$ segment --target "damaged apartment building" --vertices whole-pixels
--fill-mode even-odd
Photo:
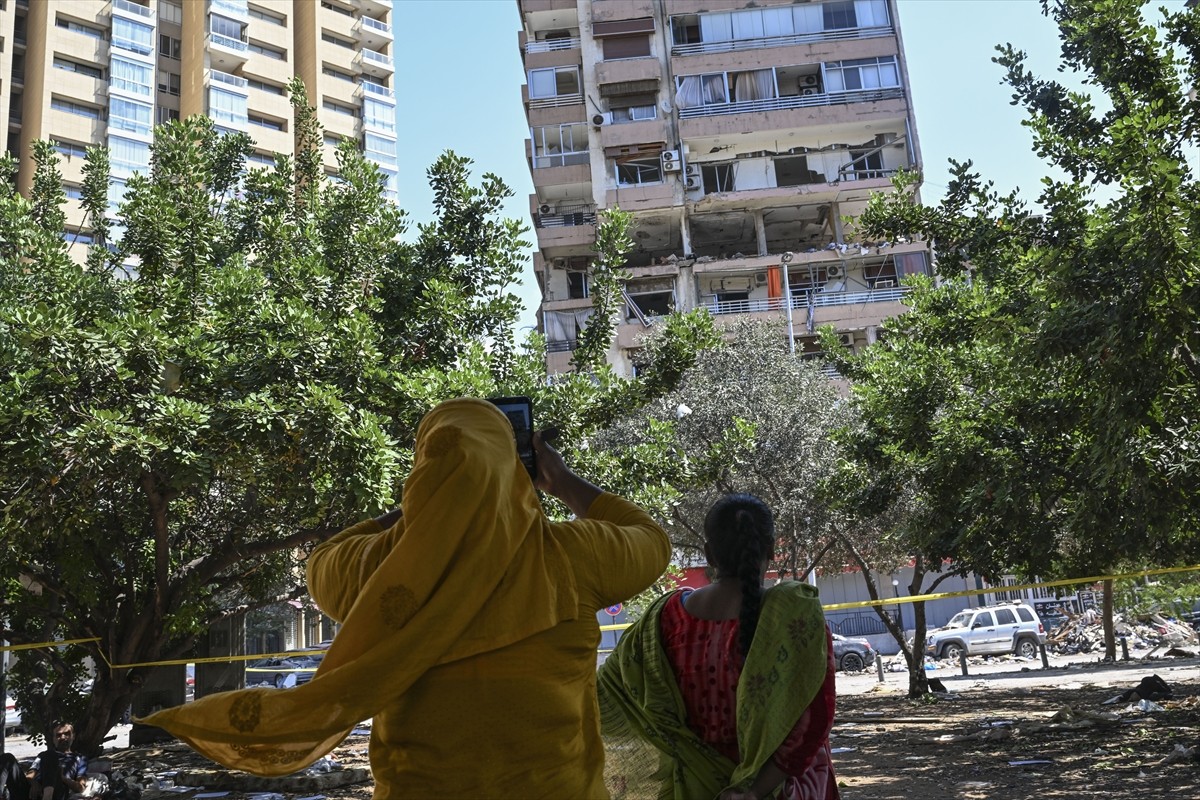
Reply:
[[[533,262],[542,293],[538,323],[547,340],[547,369],[552,374],[567,370],[578,335],[590,313],[589,276],[598,212],[617,206],[633,215],[625,303],[609,359],[622,374],[632,374],[632,355],[657,315],[705,307],[721,322],[749,315],[789,320],[797,354],[819,359],[816,327],[834,324],[846,344],[857,348],[875,341],[885,320],[903,312],[901,279],[930,269],[926,245],[861,241],[849,220],[862,212],[872,192],[889,191],[897,169],[920,169],[920,156],[894,0],[795,2],[791,0],[518,0],[524,30],[518,34],[527,80],[522,92],[531,133],[526,150],[536,191],[529,202],[538,240]]]

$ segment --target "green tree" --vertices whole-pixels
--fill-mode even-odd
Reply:
[[[956,560],[989,577],[1005,571],[1050,577],[1103,573],[1128,567],[1194,562],[1199,552],[1196,493],[1200,428],[1194,412],[1200,391],[1198,263],[1188,236],[1198,220],[1198,186],[1187,152],[1198,144],[1195,120],[1200,104],[1189,91],[1200,79],[1200,11],[1162,11],[1161,26],[1149,24],[1136,0],[1067,0],[1044,4],[1062,36],[1062,71],[1079,74],[1100,100],[1028,73],[1024,53],[1009,45],[997,49],[1016,103],[1025,106],[1036,152],[1067,175],[1065,180],[1046,179],[1039,201],[1045,214],[1033,217],[1016,195],[1000,196],[965,164],[956,164],[945,199],[938,207],[919,207],[904,193],[876,199],[860,221],[870,236],[923,236],[936,248],[941,285],[917,282],[909,299],[913,310],[893,325],[884,345],[846,363],[866,425],[850,449],[874,477],[863,496],[881,502],[914,485],[924,523],[911,529],[915,551]],[[1115,655],[1109,590],[1106,600],[1109,657]]]
[[[15,643],[98,637],[98,642],[24,653],[9,682],[29,720],[68,715],[79,720],[79,745],[94,750],[137,690],[143,668],[108,670],[104,666],[186,657],[208,624],[255,607],[297,596],[296,569],[306,547],[353,521],[393,506],[405,472],[415,423],[430,405],[469,386],[472,394],[488,394],[506,381],[531,381],[538,353],[518,352],[509,333],[520,305],[510,290],[525,246],[520,223],[498,219],[508,188],[491,174],[472,186],[469,160],[447,153],[429,169],[437,214],[407,243],[403,214],[383,199],[383,176],[348,145],[340,150],[337,182],[306,174],[307,155],[243,173],[249,139],[218,134],[210,121],[196,118],[157,129],[150,173],[132,177],[119,217],[124,232],[112,256],[88,258],[89,267],[118,262],[130,277],[75,264],[61,235],[63,197],[53,149],[39,143],[32,201],[14,193],[9,172],[0,196],[0,226],[18,249],[0,246],[0,498],[0,589],[6,618],[1,636]],[[77,692],[84,655],[99,665],[91,694]],[[411,392],[414,380],[439,374],[438,392]],[[106,172],[93,150],[87,175]],[[96,192],[88,192],[89,214],[101,212]]]

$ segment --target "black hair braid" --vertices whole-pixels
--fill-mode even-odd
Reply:
[[[739,617],[739,648],[744,658],[748,653],[757,628],[762,599],[762,564],[770,555],[763,546],[766,542],[759,536],[749,510],[741,509],[736,513],[735,522],[738,538],[742,545],[737,572],[742,594],[742,602]]]
[[[705,522],[705,534],[709,555],[719,575],[738,578],[742,592],[742,603],[739,619],[739,648],[744,656],[748,654],[757,626],[762,600],[762,564],[772,558],[774,546],[774,521],[770,510],[762,500],[750,494],[733,494],[720,498],[708,512]]]

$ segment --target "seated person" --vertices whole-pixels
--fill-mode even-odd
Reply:
[[[0,757],[0,800],[29,800],[30,788],[29,777],[25,769],[21,767],[16,758],[11,753],[2,753]]]
[[[51,727],[52,749],[42,753],[36,762],[29,796],[31,800],[65,800],[72,794],[84,793],[84,778],[87,772],[87,761],[85,757],[73,751],[74,732],[72,724],[59,722]]]

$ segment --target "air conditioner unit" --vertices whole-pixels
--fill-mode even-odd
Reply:
[[[760,286],[766,285],[768,282],[768,274],[765,272],[757,272],[754,276],[754,281],[755,285]]]
[[[697,177],[687,177],[685,181],[685,186],[687,190],[695,190],[701,188],[701,180]]]
[[[840,343],[844,346],[848,347],[852,347],[853,345],[854,338],[852,333],[838,333]]]
[[[874,284],[873,288],[877,289],[894,288],[896,284],[895,280],[891,279],[886,279],[884,280],[877,280]]]
[[[539,209],[539,213],[543,215],[547,215],[552,213],[553,209],[549,204],[542,204]]]
[[[554,268],[563,269],[567,266],[567,262],[566,258],[562,257],[557,257],[552,260],[552,265]]]
[[[661,154],[661,161],[663,172],[671,172],[680,170],[680,163],[679,152],[675,150],[664,150]]]
[[[801,96],[812,96],[819,95],[820,93],[819,89],[815,87],[806,87],[801,90]]]
[[[826,273],[828,279],[836,279],[844,277],[845,269],[843,265],[839,264],[833,264],[828,267]]]
[[[612,124],[613,117],[611,112],[606,112],[602,113],[597,113],[592,116],[591,120],[594,127],[598,128],[607,125]]]
[[[700,166],[695,164],[686,164],[684,171],[684,175],[687,177],[694,177],[699,178],[701,173]]]
[[[805,75],[801,78],[801,86],[817,86],[819,82],[819,77],[815,74],[811,74]]]

